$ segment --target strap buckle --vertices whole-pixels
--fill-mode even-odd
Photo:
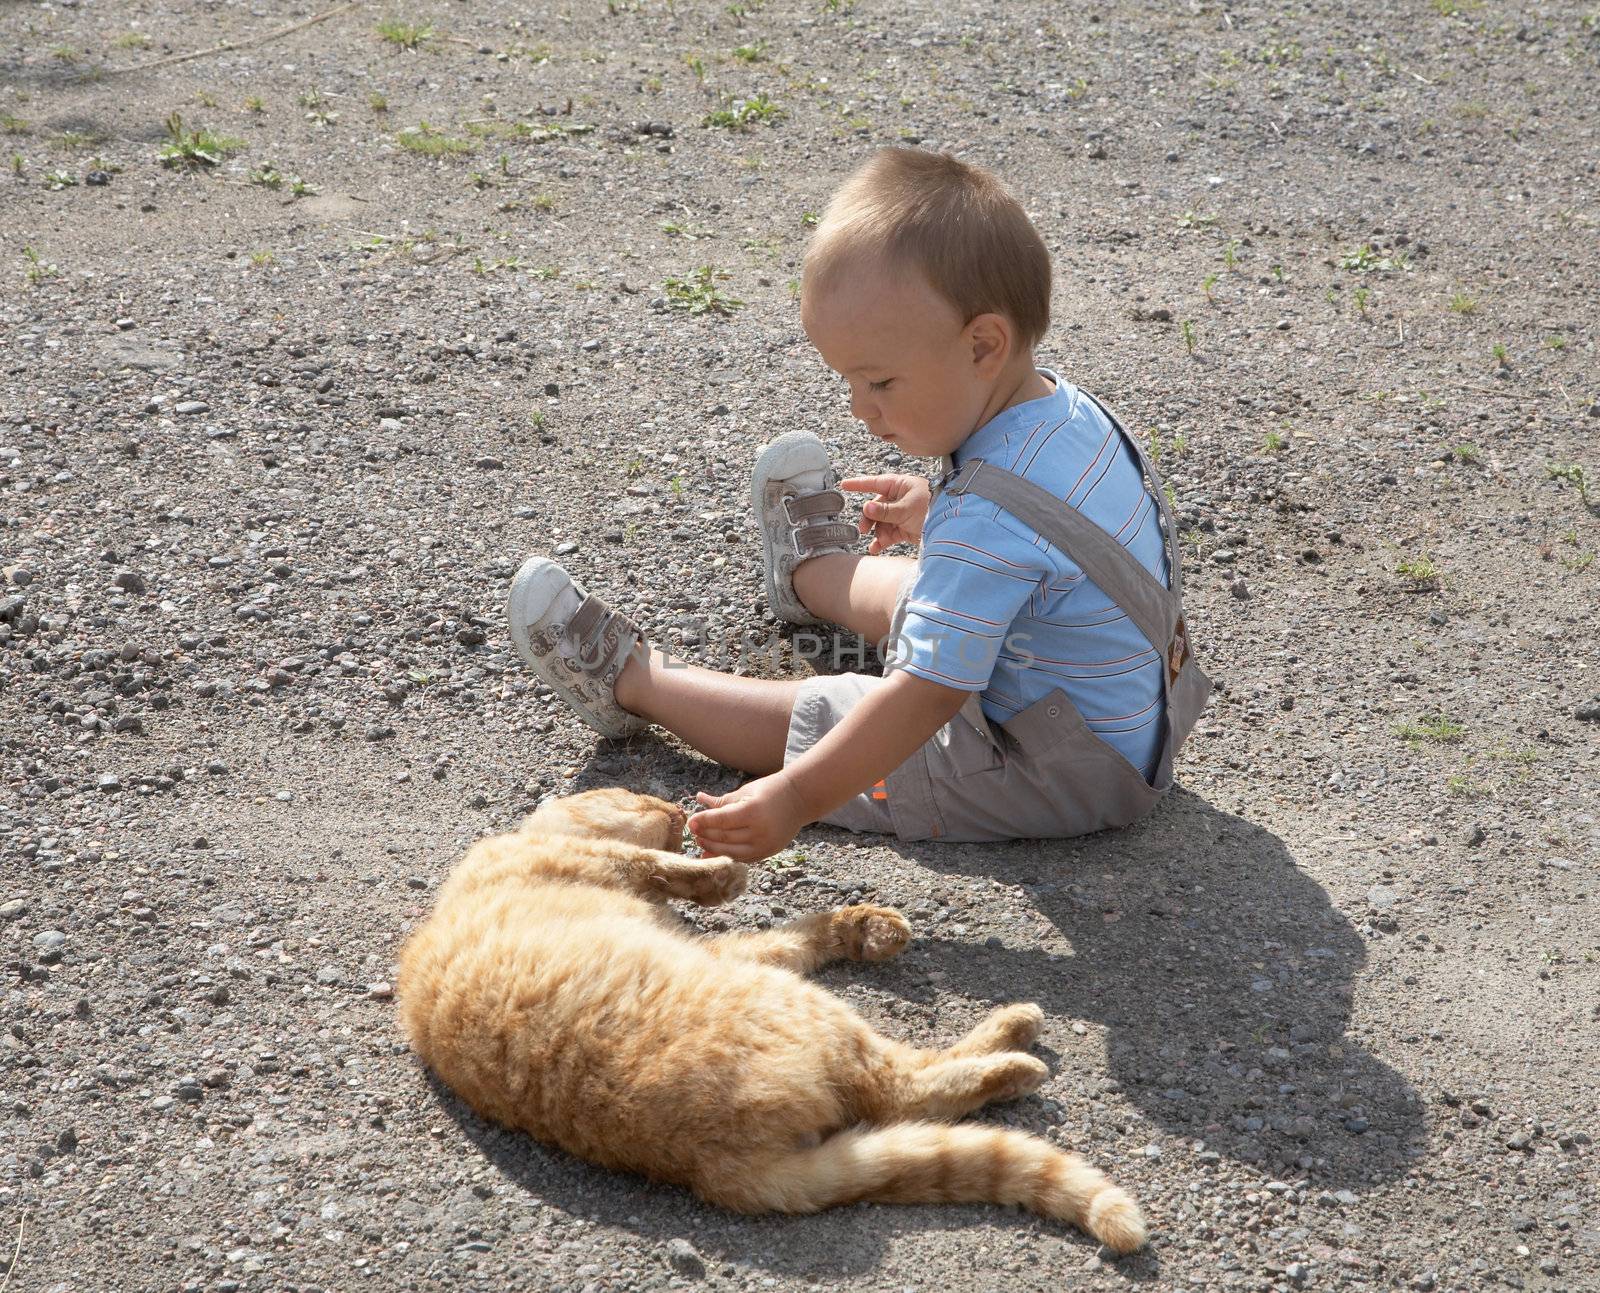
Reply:
[[[1167,683],[1169,687],[1176,681],[1181,671],[1191,658],[1192,654],[1189,635],[1184,617],[1180,615],[1175,624],[1172,638],[1166,653]]]
[[[983,460],[974,458],[942,474],[935,483],[933,492],[936,494],[948,492],[959,496],[968,492],[971,481],[983,464]]]

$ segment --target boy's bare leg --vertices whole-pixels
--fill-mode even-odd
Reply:
[[[651,647],[647,657],[634,653],[615,684],[615,701],[625,709],[671,731],[705,756],[731,768],[763,776],[782,769],[792,705],[801,681],[743,678],[691,665]],[[794,587],[803,604],[814,614],[878,644],[887,637],[899,589],[917,564],[910,558],[833,553],[816,557],[796,567]]]
[[[795,568],[793,575],[795,593],[806,608],[821,619],[840,625],[875,644],[888,637],[894,606],[903,582],[917,566],[914,559],[902,556],[874,556],[834,553],[811,558]]]
[[[715,762],[755,775],[766,775],[782,769],[792,706],[801,681],[748,678],[720,673],[687,663],[651,647],[646,658],[638,651],[631,656],[615,684],[615,701],[625,709],[663,727]]]

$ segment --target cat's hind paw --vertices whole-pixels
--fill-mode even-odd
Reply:
[[[835,910],[831,923],[832,933],[841,941],[844,953],[848,959],[860,961],[881,961],[891,959],[904,951],[911,938],[911,928],[903,915],[894,909],[867,905],[859,905]]]

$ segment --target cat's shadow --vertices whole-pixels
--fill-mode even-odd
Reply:
[[[1048,1253],[1052,1269],[1074,1269],[1092,1260],[1098,1248],[1093,1240],[1067,1226],[1026,1213],[990,1205],[855,1205],[810,1215],[738,1215],[701,1202],[686,1190],[600,1169],[480,1118],[430,1071],[424,1075],[438,1102],[482,1155],[525,1194],[525,1201],[555,1207],[572,1216],[628,1230],[644,1242],[660,1244],[663,1262],[668,1240],[688,1239],[710,1272],[756,1268],[778,1274],[826,1279],[867,1274],[878,1268],[890,1243],[900,1235],[963,1231],[973,1245],[1007,1248],[1012,1236],[1028,1244],[1011,1255],[1011,1260],[1033,1262]],[[1162,1272],[1158,1244],[1115,1262],[1116,1271],[1133,1285],[1154,1282]],[[1005,1122],[1028,1127],[1029,1120],[1010,1115]]]

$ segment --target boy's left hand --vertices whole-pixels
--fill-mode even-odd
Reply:
[[[704,810],[688,817],[687,825],[702,852],[750,863],[764,859],[788,845],[811,818],[792,784],[781,772],[754,780],[725,795],[715,796],[699,791],[696,797]]]

